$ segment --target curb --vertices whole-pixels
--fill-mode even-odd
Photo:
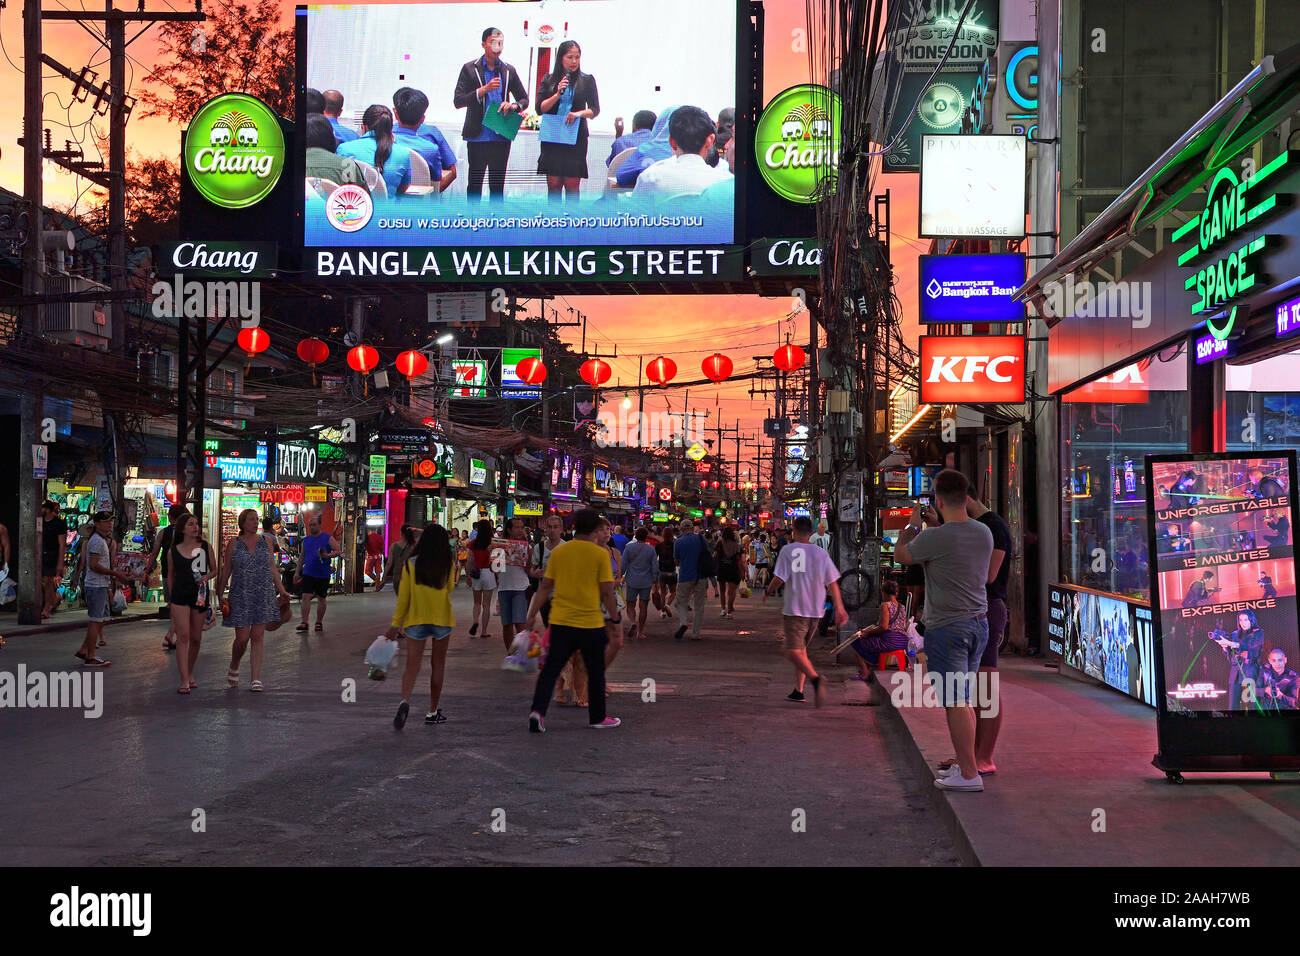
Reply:
[[[983,866],[947,794],[933,786],[930,782],[937,778],[902,716],[889,700],[889,689],[880,682],[877,669],[872,669],[872,694],[880,693],[883,697],[878,709],[891,715],[888,719],[901,726],[906,743],[900,749],[902,755],[926,784],[930,801],[950,835],[963,865],[975,867]]]
[[[3,635],[6,639],[11,640],[34,635],[84,630],[89,621],[69,621],[65,623],[34,625],[15,625],[15,630]],[[144,614],[125,614],[115,617],[104,623],[105,627],[124,623],[155,620],[160,621],[165,619],[155,612]]]

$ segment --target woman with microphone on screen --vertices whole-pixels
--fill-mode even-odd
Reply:
[[[594,76],[580,72],[581,48],[576,41],[566,40],[558,47],[555,69],[543,79],[539,89],[538,109],[541,117],[538,175],[546,175],[548,196],[554,201],[559,201],[562,189],[569,199],[577,200],[581,180],[588,178],[587,151],[589,134],[588,121],[599,114],[598,92]]]

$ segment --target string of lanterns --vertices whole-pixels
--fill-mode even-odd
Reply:
[[[316,368],[328,360],[330,353],[329,345],[316,337],[301,339],[296,348],[297,357],[311,368],[313,383],[316,384]],[[346,362],[353,371],[366,375],[379,366],[378,350],[369,345],[359,344],[346,352]],[[418,350],[408,349],[399,354],[394,363],[397,370],[410,381],[424,374],[429,366],[428,356]],[[246,352],[250,365],[254,357],[270,347],[270,335],[259,327],[241,329],[237,336],[237,345]],[[602,359],[594,358],[581,363],[579,374],[583,381],[592,388],[600,388],[612,378],[613,368]],[[704,359],[701,365],[702,374],[711,381],[720,383],[730,378],[735,364],[727,355],[715,352]],[[808,358],[801,347],[788,342],[774,351],[773,364],[780,370],[788,373],[803,367]],[[664,387],[676,377],[679,368],[673,359],[660,355],[650,361],[646,367],[646,377],[653,384]],[[516,364],[516,373],[520,380],[530,386],[542,385],[549,371],[537,357],[527,357]]]

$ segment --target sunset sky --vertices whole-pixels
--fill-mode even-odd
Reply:
[[[700,361],[715,349],[731,355],[737,374],[753,369],[752,355],[769,354],[784,340],[782,322],[796,342],[807,342],[807,315],[786,323],[793,300],[738,296],[575,296],[553,302],[562,311],[569,305],[589,315],[588,340],[603,352],[619,352],[614,365],[614,382],[635,386],[639,355],[648,361],[661,353],[677,361],[681,379],[700,378]],[[22,0],[12,0],[0,13],[0,38],[3,42],[0,87],[11,93],[0,101],[0,183],[13,191],[22,192],[22,152],[15,142],[22,128]],[[788,86],[809,81],[809,62],[800,31],[806,31],[804,0],[766,0],[765,96],[769,98]],[[893,234],[892,255],[910,336],[915,336],[916,256],[924,246],[917,238],[917,178],[913,173],[880,176],[877,188],[891,190]],[[51,129],[56,149],[68,138],[81,142],[88,159],[99,159],[93,136],[83,125],[93,117],[88,104],[71,103],[70,83],[47,69],[45,83],[45,125]],[[718,407],[728,428],[739,419],[742,429],[758,436],[772,400],[748,396],[749,382],[690,390],[690,404],[697,409]],[[105,83],[108,75],[107,50],[74,22],[46,21],[43,34],[45,52],[75,70],[88,63]],[[141,155],[178,156],[180,129],[166,121],[131,117],[127,145]],[[90,203],[90,184],[52,166],[45,172],[46,203],[75,202],[83,212]],[[138,95],[141,81],[156,54],[156,27],[129,47],[128,78],[132,92]],[[647,410],[662,410],[666,399],[675,411],[681,411],[682,390],[670,390],[647,400]],[[181,0],[146,0],[147,9],[193,9]],[[292,27],[294,4],[283,4],[283,22]],[[46,8],[71,7],[73,0],[45,0]],[[578,344],[580,329],[564,329],[566,339]],[[100,131],[106,131],[104,118],[95,119]]]

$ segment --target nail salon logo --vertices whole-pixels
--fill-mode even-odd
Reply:
[[[276,185],[284,168],[285,148],[278,117],[266,103],[243,92],[219,95],[200,107],[191,120],[186,135],[184,162],[188,176],[200,194],[216,205],[232,209],[246,208],[264,199]]]
[[[828,88],[813,84],[804,84],[783,91],[770,102],[757,123],[755,136],[755,149],[760,172],[767,184],[781,197],[797,203],[815,203],[822,188],[822,180],[836,176],[840,149],[840,98]]]
[[[327,219],[333,227],[340,231],[349,233],[359,231],[369,222],[373,214],[373,203],[368,192],[360,186],[353,184],[344,184],[335,189],[326,200],[326,211]]]

